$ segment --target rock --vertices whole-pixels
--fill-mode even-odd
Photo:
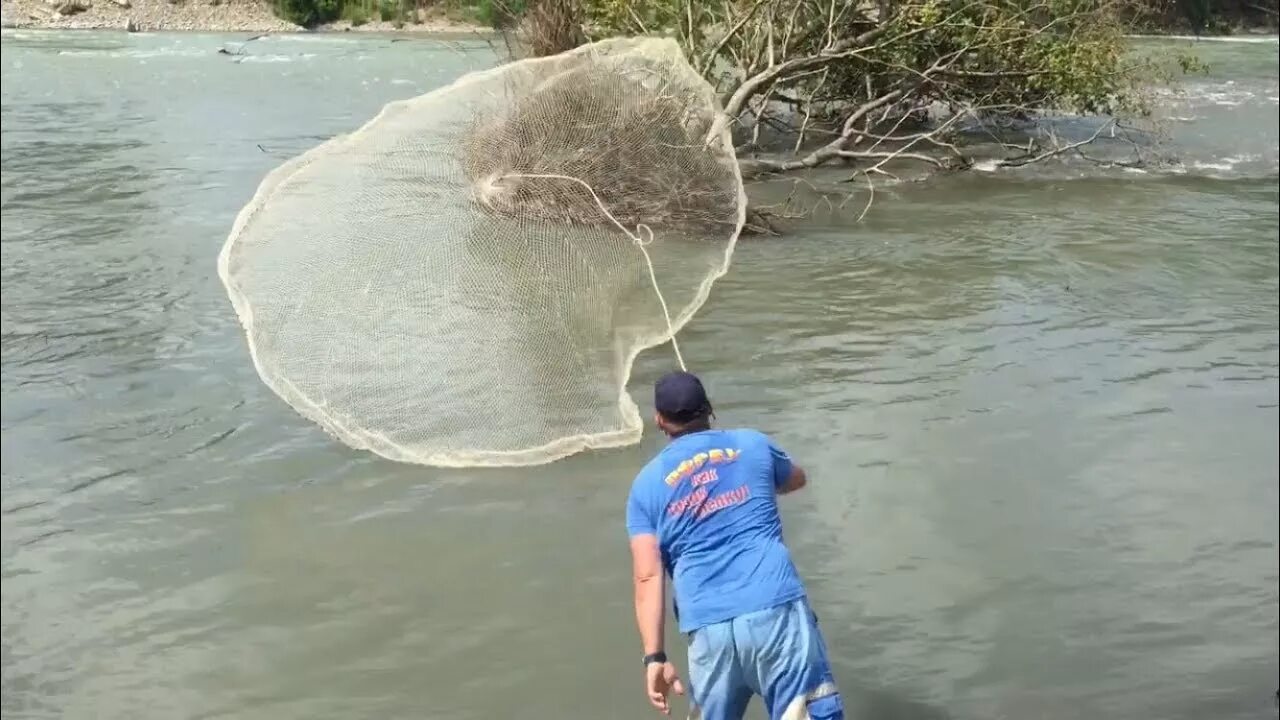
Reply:
[[[85,0],[62,0],[55,5],[55,12],[60,15],[65,16],[72,16],[87,11],[92,5]]]
[[[125,27],[126,31],[132,33],[140,31],[139,25],[133,18],[129,18],[127,22]]]
[[[130,0],[112,0],[113,3],[121,8],[128,9],[132,7]]]

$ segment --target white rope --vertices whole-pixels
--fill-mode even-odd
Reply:
[[[537,174],[507,173],[503,177],[517,177],[567,180],[579,184],[589,192],[604,215],[620,230],[629,237],[640,250],[645,260],[652,286],[660,304],[667,325],[671,343],[681,369],[687,371],[677,340],[667,304],[660,290],[652,260],[646,248],[654,239],[653,232],[649,226],[643,223],[638,224],[634,233],[621,224],[609,211],[590,185],[578,178],[553,174]],[[643,232],[647,234],[647,239],[643,239],[636,233]]]

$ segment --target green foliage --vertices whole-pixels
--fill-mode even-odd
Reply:
[[[1208,64],[1198,57],[1189,53],[1179,52],[1174,57],[1174,61],[1183,74],[1191,74],[1206,75],[1210,72]]]
[[[283,19],[308,28],[340,20],[346,20],[353,26],[361,26],[375,19],[402,27],[406,20],[418,21],[417,0],[274,0],[274,9],[277,15]]]
[[[495,8],[494,0],[481,0],[474,6],[474,15],[479,22],[486,26],[495,27],[497,23],[498,14]]]
[[[354,27],[358,27],[369,22],[369,14],[363,6],[357,3],[347,3],[343,9],[343,19],[347,20]]]
[[[308,28],[333,21],[339,18],[342,12],[342,7],[339,0],[275,0],[274,10],[277,16],[289,22]]]
[[[1016,116],[1044,110],[1108,114],[1146,112],[1143,84],[1152,69],[1129,53],[1124,0],[882,0],[877,3],[853,0],[729,0],[723,4],[680,0],[584,0],[593,37],[670,31],[679,38],[691,58],[715,57],[706,67],[708,78],[725,90],[767,67],[770,51],[777,60],[830,53],[840,42],[877,29],[876,39],[811,73],[784,77],[773,89],[794,97],[816,93],[824,100],[853,103],[901,88],[922,103],[940,102],[954,106],[982,107]],[[739,28],[727,41],[720,41],[725,27]]]
[[[1136,16],[1143,28],[1149,30],[1174,29],[1202,34],[1224,34],[1240,28],[1247,28],[1275,30],[1280,19],[1280,3],[1275,0],[1139,0],[1142,12]]]
[[[482,25],[495,28],[503,28],[511,26],[517,19],[525,14],[527,10],[526,0],[478,0],[473,6],[469,7],[465,13]]]
[[[681,23],[682,3],[671,0],[587,0],[585,6],[596,36],[622,34],[629,30],[651,33],[678,27]]]

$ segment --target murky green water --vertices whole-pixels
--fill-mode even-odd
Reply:
[[[621,510],[629,479],[660,441],[520,471],[446,471],[394,464],[338,446],[284,405],[258,381],[213,262],[235,215],[267,171],[286,157],[367,120],[384,102],[421,93],[492,61],[483,45],[333,36],[257,40],[238,58],[216,54],[232,37],[5,32],[3,39],[3,707],[5,718],[645,718]],[[1202,45],[1215,70],[1162,98],[1184,169],[1147,175],[1073,167],[969,175],[883,189],[863,223],[819,220],[786,239],[744,242],[705,310],[682,335],[682,350],[712,386],[721,420],[774,432],[812,473],[812,487],[785,505],[787,529],[828,638],[854,718],[894,720],[1275,718],[1278,622],[1278,334],[1277,47],[1274,41]],[[637,398],[671,358],[661,347],[643,355],[633,380]]]

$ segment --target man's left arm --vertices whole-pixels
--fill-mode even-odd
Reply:
[[[637,625],[641,636],[644,654],[649,655],[663,651],[665,608],[665,576],[653,512],[640,486],[633,486],[627,504],[626,523],[632,558],[635,609]]]
[[[627,526],[632,556],[635,614],[645,657],[659,655],[658,659],[645,663],[646,695],[653,706],[665,715],[670,713],[668,692],[683,694],[683,687],[673,664],[665,660],[664,645],[665,595],[666,575],[652,512],[648,506],[638,498],[634,488],[627,506]]]
[[[656,533],[632,535],[630,542],[633,570],[634,599],[636,620],[645,656],[663,652],[665,613],[665,588],[666,578]]]

